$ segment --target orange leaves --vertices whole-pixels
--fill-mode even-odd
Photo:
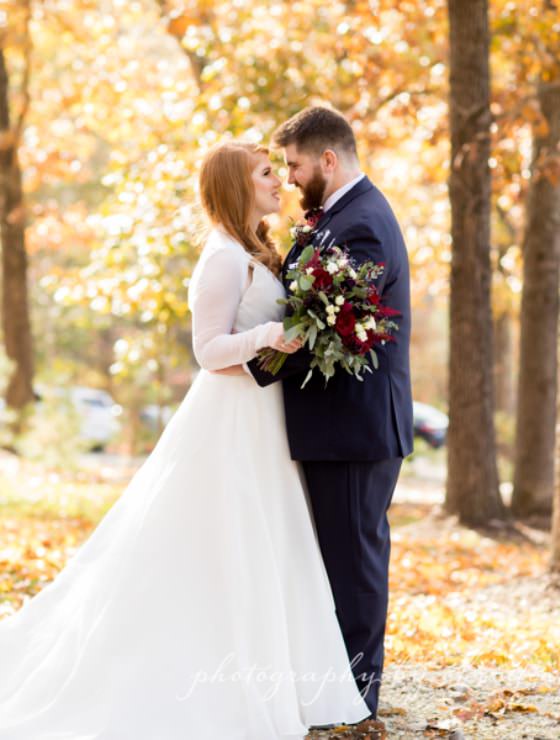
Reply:
[[[183,13],[171,17],[167,25],[167,29],[170,34],[178,38],[182,38],[185,34],[190,25],[196,24],[196,19],[190,18],[188,14]]]
[[[35,594],[60,571],[75,549],[76,545],[90,532],[91,524],[78,520],[55,521],[47,519],[28,517],[3,517],[0,521],[0,537],[2,544],[0,551],[0,615],[17,610],[27,598]]]
[[[54,474],[38,471],[31,466],[8,481],[0,476],[0,618],[17,610],[25,600],[39,592],[43,586],[54,578],[79,546],[88,536],[95,524],[112,504],[120,492],[118,488],[104,484],[96,484],[93,479],[81,482],[63,481]]]
[[[465,661],[472,665],[509,667],[537,664],[548,670],[558,670],[560,666],[560,628],[557,614],[541,595],[544,588],[538,579],[547,566],[547,549],[529,543],[497,542],[469,530],[433,521],[393,529],[390,581],[390,600],[386,644],[388,660],[398,663],[412,661],[449,665],[460,664]],[[541,604],[540,608],[534,606],[534,600]]]

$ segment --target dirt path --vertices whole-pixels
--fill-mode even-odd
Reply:
[[[364,723],[361,729],[338,728],[330,732],[313,732],[308,736],[314,740],[326,740],[332,738],[370,738],[376,740],[383,737],[406,740],[410,738],[445,737],[457,740],[464,738],[475,740],[521,740],[525,738],[533,740],[558,740],[560,736],[560,677],[540,670],[504,670],[492,668],[457,666],[440,669],[432,669],[408,664],[387,666],[380,701],[379,718],[385,726],[385,734],[376,733],[374,723]]]

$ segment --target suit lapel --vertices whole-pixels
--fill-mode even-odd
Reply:
[[[335,203],[324,215],[324,218],[331,217],[343,209],[353,200],[360,195],[370,190],[374,187],[368,177],[364,176],[359,182],[340,198]]]

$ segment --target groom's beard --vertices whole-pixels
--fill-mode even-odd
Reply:
[[[327,185],[326,181],[320,170],[320,166],[317,166],[311,179],[305,187],[301,185],[302,197],[300,201],[301,208],[305,211],[321,207],[323,202],[324,193]]]

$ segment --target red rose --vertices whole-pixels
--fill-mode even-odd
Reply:
[[[310,210],[305,213],[304,217],[307,225],[312,226],[310,227],[315,228],[318,222],[322,216],[324,212],[322,208],[316,208]]]
[[[313,270],[311,274],[315,277],[314,287],[320,290],[324,290],[330,288],[333,282],[333,279],[329,272],[322,268],[318,267]]]
[[[396,342],[396,338],[392,335],[387,333],[377,333],[376,336],[376,343],[387,342]]]
[[[319,267],[321,262],[320,251],[319,249],[315,249],[313,255],[310,260],[309,260],[302,266],[306,269],[310,267],[315,268]]]
[[[370,304],[378,306],[380,303],[380,297],[378,292],[375,286],[371,286],[368,293],[368,300]]]
[[[353,310],[352,304],[345,302],[337,316],[335,327],[338,334],[343,338],[353,336],[356,322]]]
[[[394,309],[387,306],[379,306],[376,311],[376,317],[381,317],[379,318],[388,317],[400,316],[402,315],[400,311]]]

